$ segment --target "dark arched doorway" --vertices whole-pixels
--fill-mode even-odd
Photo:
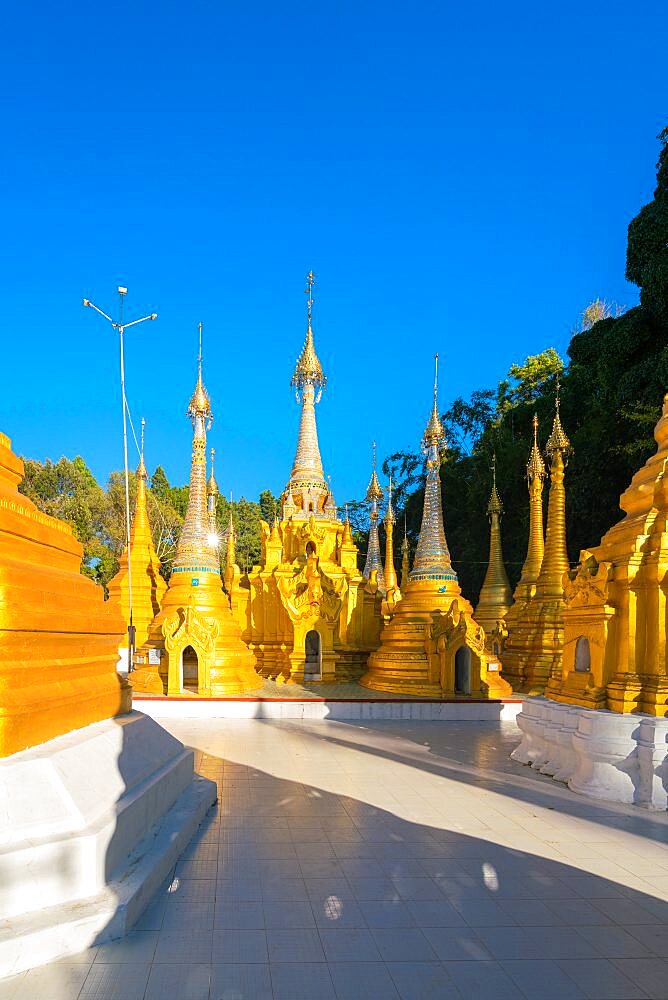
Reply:
[[[321,638],[318,632],[314,630],[310,630],[306,635],[305,640],[305,666],[304,668],[305,680],[317,680],[321,679]]]
[[[589,672],[591,668],[591,660],[589,640],[586,636],[580,636],[577,641],[575,655],[575,672]]]
[[[469,695],[471,692],[471,650],[466,646],[461,646],[457,651],[455,655],[454,668],[454,681],[455,693],[461,695]]]
[[[198,659],[197,654],[192,646],[188,646],[183,649],[181,662],[182,686],[183,690],[198,692]]]

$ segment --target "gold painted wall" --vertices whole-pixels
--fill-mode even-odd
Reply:
[[[23,464],[11,450],[10,438],[0,433],[0,757],[11,754],[90,724],[131,710],[130,687],[116,673],[119,643],[126,628],[117,601],[104,601],[103,590],[79,573],[83,551],[68,525],[42,513],[17,488],[24,475]]]

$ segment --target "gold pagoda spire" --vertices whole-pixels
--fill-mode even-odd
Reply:
[[[388,488],[388,499],[386,512],[384,522],[386,533],[386,545],[384,574],[386,590],[388,594],[397,589],[397,578],[394,563],[393,540],[393,531],[396,520],[392,506],[392,480],[390,476]]]
[[[363,575],[366,580],[370,580],[372,572],[376,570],[376,578],[379,592],[384,595],[386,588],[385,578],[381,558],[378,531],[378,522],[379,518],[378,505],[382,500],[384,495],[383,490],[378,480],[376,469],[376,444],[374,440],[372,448],[372,473],[366,493],[365,499],[371,503],[369,536],[366,561],[364,566]]]
[[[457,576],[452,567],[444,529],[441,491],[440,470],[441,459],[445,446],[445,433],[438,411],[438,354],[436,354],[433,405],[422,440],[422,448],[426,461],[426,475],[422,523],[413,566],[410,575],[410,581],[434,579],[457,580]]]
[[[198,375],[195,390],[189,404],[188,413],[193,425],[193,441],[187,512],[179,539],[171,573],[185,573],[195,570],[204,573],[220,574],[220,570],[216,548],[210,544],[210,538],[206,469],[206,431],[211,426],[212,416],[210,401],[202,380],[202,324],[199,323]]]
[[[496,471],[496,457],[494,453],[492,461],[492,489],[487,509],[490,520],[490,537],[488,566],[480,594],[479,601],[474,613],[475,620],[480,623],[487,632],[492,632],[498,621],[503,620],[512,604],[512,594],[503,559],[500,523],[503,507],[497,490]]]
[[[353,543],[352,527],[349,518],[348,504],[345,504],[345,510],[346,514],[342,537],[342,544],[349,545]]]
[[[230,494],[229,512],[227,536],[226,547],[226,565],[233,565],[236,561],[235,547],[236,537],[233,521],[232,504],[232,494]]]
[[[216,502],[219,491],[214,472],[214,467],[215,449],[211,447],[210,452],[211,471],[207,483],[207,506],[208,512],[209,532],[211,536],[217,535],[216,511]]]
[[[405,589],[409,579],[410,569],[410,561],[409,544],[407,534],[407,528],[406,517],[404,514],[404,536],[401,548],[402,557],[401,568],[401,577],[400,586],[402,590]]]
[[[515,590],[514,597],[516,601],[526,601],[532,596],[541,567],[544,553],[544,532],[542,492],[546,473],[545,465],[538,444],[537,435],[539,423],[537,415],[533,415],[533,442],[527,465],[527,483],[529,495],[529,533],[526,557],[522,569],[520,579]]]
[[[560,387],[558,379],[555,403],[555,415],[552,430],[547,442],[546,453],[551,460],[550,475],[550,485],[544,554],[536,585],[536,597],[540,599],[563,599],[563,575],[570,569],[566,541],[566,521],[564,480],[565,460],[572,449],[560,420]]]
[[[119,601],[125,613],[129,614],[129,578],[131,573],[133,601],[133,621],[136,631],[136,649],[146,641],[149,627],[158,610],[167,586],[160,573],[160,562],[155,549],[147,509],[147,473],[144,458],[145,421],[142,417],[140,459],[136,474],[137,489],[135,507],[130,534],[130,566],[128,566],[128,550],[126,546],[119,560],[119,570],[108,585],[109,595]],[[127,636],[121,644],[121,648],[127,648]]]
[[[131,531],[131,551],[136,543],[143,543],[149,540],[151,547],[153,545],[146,505],[146,491],[148,478],[144,459],[145,419],[141,417],[141,448],[139,465],[136,472],[137,480],[137,493],[134,516]]]
[[[297,401],[301,403],[301,411],[297,447],[285,496],[291,493],[298,510],[308,516],[324,516],[324,508],[328,493],[319,447],[315,411],[315,406],[319,401],[326,384],[326,378],[315,350],[312,327],[313,284],[315,279],[311,270],[307,277],[307,335],[291,380],[291,386],[295,390]]]

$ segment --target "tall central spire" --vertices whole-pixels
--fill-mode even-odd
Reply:
[[[426,460],[426,477],[422,523],[413,566],[410,575],[410,581],[433,579],[458,580],[452,566],[444,529],[441,492],[440,471],[441,458],[445,448],[445,433],[438,411],[438,355],[436,353],[433,403],[422,441],[422,450]]]
[[[291,512],[294,504],[298,510],[296,516],[328,516],[324,509],[329,491],[325,478],[319,449],[315,411],[315,405],[319,402],[327,380],[315,350],[312,326],[313,286],[315,279],[311,270],[307,277],[307,331],[305,341],[291,380],[291,386],[295,390],[297,401],[301,403],[301,411],[297,447],[285,496]]]
[[[195,389],[190,401],[187,413],[193,425],[193,440],[188,505],[173,564],[172,573],[187,572],[194,569],[204,573],[220,573],[217,552],[208,540],[210,536],[207,496],[206,461],[206,431],[210,428],[213,417],[209,397],[202,380],[202,324],[199,323],[198,375]]]

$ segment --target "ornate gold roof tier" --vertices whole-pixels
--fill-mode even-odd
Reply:
[[[320,399],[327,380],[315,350],[312,328],[313,285],[315,281],[312,270],[307,277],[307,334],[301,354],[297,360],[291,382],[301,409],[297,448],[289,480],[283,495],[283,514],[285,518],[294,517],[305,520],[310,517],[329,518],[331,509],[330,491],[325,480],[318,442],[315,408]]]
[[[536,581],[534,594],[514,618],[510,613],[505,620],[508,636],[503,653],[504,671],[514,686],[531,695],[542,695],[551,675],[560,676],[563,650],[564,575],[569,569],[566,541],[566,498],[564,484],[565,461],[571,449],[570,443],[563,429],[560,418],[559,389],[557,385],[555,416],[552,430],[546,446],[546,452],[551,461],[546,540],[540,571]],[[519,662],[519,669],[509,669],[507,647]]]
[[[512,606],[505,617],[505,627],[508,631],[503,646],[503,675],[515,690],[519,690],[524,683],[528,652],[530,647],[529,636],[532,630],[532,619],[528,612],[529,603],[534,594],[543,559],[544,549],[543,504],[543,488],[546,472],[538,444],[538,416],[533,414],[533,442],[527,465],[527,482],[529,497],[529,528],[527,553],[519,581],[514,592]]]
[[[475,617],[485,630],[489,644],[491,637],[499,622],[503,621],[512,604],[512,594],[503,559],[500,523],[503,507],[497,491],[496,474],[496,456],[494,455],[492,464],[493,482],[491,494],[487,509],[490,520],[490,537],[488,566],[481,590],[478,604],[475,610]]]
[[[473,620],[471,605],[462,597],[456,574],[453,570],[444,532],[440,476],[439,472],[445,437],[437,406],[437,355],[433,405],[421,444],[426,460],[425,492],[422,523],[414,564],[401,597],[382,629],[380,648],[369,657],[368,671],[359,682],[364,686],[376,690],[408,695],[442,697],[508,693],[510,689],[496,672],[488,672],[484,630]]]
[[[206,450],[206,430],[210,427],[212,416],[209,398],[203,384],[200,346],[197,384],[187,412],[193,425],[193,444],[187,512],[179,539],[168,587],[159,613],[151,624],[147,642],[141,652],[145,665],[133,673],[133,687],[161,694],[165,686],[168,695],[189,691],[203,695],[231,695],[258,688],[262,682],[253,667],[254,658],[241,638],[241,630],[222,587],[217,539],[211,536],[207,503]]]
[[[22,461],[12,452],[9,438],[0,433],[0,666],[0,758],[93,723],[131,710],[130,688],[117,674],[118,645],[126,629],[117,600],[104,601],[102,589],[80,574],[83,551],[68,525],[38,511],[34,504],[17,490],[25,472]]]
[[[365,499],[371,503],[369,535],[366,560],[363,572],[364,579],[370,582],[372,592],[375,592],[374,588],[382,595],[386,593],[385,580],[381,558],[378,531],[378,522],[379,518],[378,505],[382,501],[384,494],[377,477],[376,466],[376,444],[374,440],[373,445],[373,458],[372,473],[366,493]]]
[[[148,637],[148,629],[159,610],[167,585],[160,573],[160,562],[154,546],[147,511],[147,477],[143,449],[143,424],[142,420],[142,453],[136,475],[137,491],[135,508],[130,537],[132,588],[132,618],[135,629],[135,649],[141,647]],[[109,596],[120,602],[125,619],[129,621],[128,551],[126,547],[119,560],[119,569],[108,585]],[[120,645],[120,649],[128,649],[127,632]]]
[[[625,713],[639,711],[655,716],[668,716],[668,654],[666,643],[668,616],[665,595],[665,582],[668,576],[668,400],[667,394],[663,402],[663,411],[654,433],[658,450],[635,475],[619,502],[625,517],[605,534],[597,547],[581,552],[577,570],[564,573],[565,594],[563,662],[559,671],[554,671],[548,685],[547,696],[556,701]]]

